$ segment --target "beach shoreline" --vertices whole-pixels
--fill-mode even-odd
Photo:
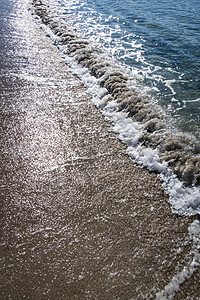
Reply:
[[[87,90],[76,76],[72,74],[70,68],[62,61],[58,50],[35,22],[23,1],[16,1],[17,15],[13,14],[11,22],[16,30],[19,44],[13,59],[13,68],[12,73],[5,65],[4,76],[13,84],[8,89],[6,85],[2,91],[2,114],[4,129],[1,133],[1,145],[3,158],[2,187],[3,191],[2,230],[1,255],[2,259],[1,274],[3,279],[0,290],[3,299],[85,299],[152,299],[172,281],[173,277],[190,267],[191,263],[198,251],[189,236],[188,229],[198,217],[183,217],[172,214],[168,196],[164,193],[161,182],[155,174],[135,164],[126,153],[126,147],[112,130],[111,124],[105,121],[99,110],[96,109]],[[197,266],[194,275],[179,287],[174,299],[200,299],[200,293],[198,283],[200,279],[200,272]],[[25,64],[19,64],[18,56],[27,58]],[[12,52],[8,52],[8,59],[12,57]],[[169,298],[173,293],[164,295]]]
[[[57,4],[57,11],[62,10],[56,2],[53,5],[40,0],[32,1],[33,9],[33,15],[37,16],[37,20],[43,24],[44,31],[50,36],[53,42],[61,52],[72,68],[75,62],[75,69],[80,67],[80,76],[84,81],[81,68],[86,68],[88,71],[88,76],[92,75],[93,81],[97,80],[99,87],[104,88],[98,92],[103,94],[102,95],[98,106],[105,108],[110,102],[115,104],[116,110],[126,112],[128,118],[141,125],[141,131],[137,142],[142,144],[150,150],[157,148],[159,157],[158,167],[154,167],[159,173],[161,170],[165,173],[165,165],[181,180],[184,185],[192,187],[200,185],[200,176],[199,171],[200,167],[199,152],[199,143],[193,136],[183,132],[179,132],[177,128],[167,127],[170,122],[170,116],[155,103],[151,103],[150,99],[140,96],[134,87],[130,85],[131,78],[122,70],[122,66],[118,65],[116,60],[112,61],[111,57],[107,58],[101,49],[96,46],[92,46],[92,42],[86,38],[82,37],[82,33],[61,17],[61,11],[57,15],[56,8]],[[193,191],[196,203],[200,199],[194,194],[199,192],[199,190]],[[87,78],[85,83],[87,84]]]

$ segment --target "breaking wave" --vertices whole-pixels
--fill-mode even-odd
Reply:
[[[141,97],[135,88],[134,89],[132,78],[124,68],[112,60],[103,50],[95,48],[92,43],[87,40],[82,38],[71,26],[60,17],[56,13],[44,0],[32,0],[34,14],[37,15],[38,21],[42,23],[47,35],[51,37],[54,43],[60,50],[65,60],[82,79],[94,96],[94,103],[100,108],[107,119],[113,123],[115,132],[118,132],[120,140],[128,145],[127,152],[136,162],[145,166],[151,171],[157,172],[164,183],[165,188],[170,195],[173,212],[190,215],[200,213],[200,147],[196,138],[190,134],[180,132],[171,125],[171,117],[159,106],[146,97]]]

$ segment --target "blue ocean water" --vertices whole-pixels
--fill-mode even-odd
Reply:
[[[168,1],[146,0],[60,0],[66,16],[72,23],[85,37],[90,38],[96,42],[97,47],[103,47],[109,52],[111,56],[128,68],[137,80],[138,87],[140,91],[157,103],[159,103],[165,110],[171,114],[176,127],[185,132],[189,132],[195,135],[200,141],[200,50],[200,0],[194,0],[189,1],[183,0],[170,0]]]

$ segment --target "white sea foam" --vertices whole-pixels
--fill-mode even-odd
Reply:
[[[77,63],[70,59],[70,65],[75,73],[81,78],[86,86],[87,86],[90,93],[93,97],[93,103],[99,108],[100,108],[106,120],[112,122],[113,126],[113,131],[117,133],[120,140],[127,145],[127,154],[140,165],[147,167],[151,171],[155,171],[159,173],[158,176],[162,180],[164,189],[169,196],[169,200],[172,208],[172,212],[176,214],[188,216],[193,215],[200,214],[200,187],[196,186],[192,187],[185,187],[182,181],[179,180],[168,167],[166,162],[160,162],[160,159],[158,149],[152,149],[152,148],[143,146],[139,141],[144,132],[144,129],[142,124],[138,122],[134,122],[131,118],[128,118],[128,114],[124,111],[120,111],[116,102],[117,101],[110,101],[110,95],[103,96],[106,94],[106,90],[98,85],[98,81],[95,77],[90,75],[87,69],[82,69]]]
[[[155,171],[159,173],[158,176],[162,180],[164,189],[169,195],[169,199],[173,213],[186,216],[200,214],[200,187],[196,186],[192,187],[185,187],[182,181],[179,180],[168,167],[166,162],[161,163],[158,150],[143,146],[139,141],[144,132],[143,125],[128,118],[128,114],[123,111],[119,111],[117,103],[114,101],[107,102],[110,96],[100,97],[98,96],[106,93],[105,89],[99,87],[98,82],[95,77],[86,72],[83,74],[80,67],[74,63],[70,66],[76,65],[74,69],[76,73],[84,82],[89,89],[90,94],[93,96],[93,103],[99,108],[100,108],[106,120],[112,122],[113,126],[113,131],[117,133],[120,140],[127,145],[127,154],[140,165],[147,167],[151,171]]]
[[[165,190],[169,195],[169,199],[172,209],[173,213],[187,216],[191,215],[200,214],[200,187],[195,186],[193,187],[185,187],[183,183],[173,173],[168,167],[166,162],[160,162],[160,159],[158,149],[153,149],[149,147],[144,147],[139,141],[143,133],[142,125],[137,122],[133,122],[130,118],[127,118],[127,114],[123,112],[118,111],[117,104],[113,102],[105,106],[102,111],[107,120],[111,121],[113,124],[113,130],[118,134],[121,141],[127,144],[127,152],[130,157],[139,164],[145,166],[151,171],[155,171],[159,173],[159,177],[163,182],[163,186]]]

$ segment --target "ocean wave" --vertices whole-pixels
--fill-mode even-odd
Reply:
[[[195,199],[196,207],[193,213],[190,211],[192,215],[200,209],[200,197],[197,188],[200,184],[200,147],[195,137],[189,134],[180,132],[172,126],[170,126],[171,122],[170,117],[160,106],[152,102],[146,97],[140,96],[132,84],[132,78],[124,70],[120,65],[115,64],[101,49],[94,47],[90,41],[83,38],[66,22],[53,11],[45,0],[33,0],[34,13],[39,17],[55,44],[70,61],[75,63],[88,73],[96,79],[95,83],[103,93],[99,98],[98,105],[101,109],[108,112],[109,103],[114,103],[114,113],[123,112],[126,120],[130,120],[135,124],[140,124],[140,129],[135,140],[132,134],[132,138],[135,142],[131,144],[131,140],[126,138],[122,139],[128,146],[135,147],[137,150],[142,147],[143,151],[143,155],[154,157],[154,160],[159,167],[154,167],[153,171],[163,174],[164,168],[159,166],[163,164],[169,176],[170,172],[181,180],[182,190],[188,187],[195,190]],[[145,159],[138,159],[138,161],[143,161],[143,164],[151,170],[150,163],[144,163]],[[157,153],[156,160],[154,155],[150,155],[152,151]],[[130,126],[134,134],[134,126]]]

